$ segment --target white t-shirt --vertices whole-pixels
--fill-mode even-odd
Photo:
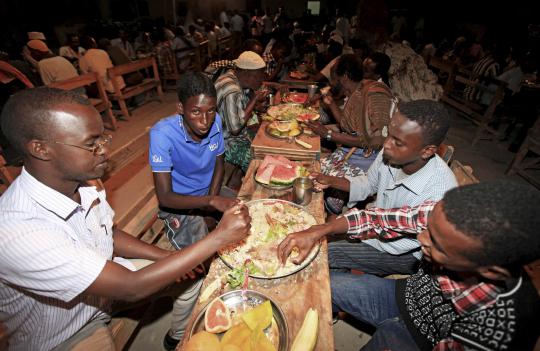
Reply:
[[[80,58],[79,64],[80,68],[83,73],[96,72],[101,80],[105,88],[109,92],[114,93],[114,87],[110,78],[107,73],[107,69],[113,67],[112,61],[108,55],[104,50],[98,49],[89,49],[81,59]],[[126,85],[122,77],[116,77],[118,84],[122,90]]]
[[[77,70],[75,68],[66,58],[59,56],[54,56],[54,57],[42,59],[42,60],[38,62],[38,67],[41,78],[44,84],[47,85],[53,82],[65,80],[71,78],[78,76]]]

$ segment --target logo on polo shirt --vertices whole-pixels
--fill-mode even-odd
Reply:
[[[152,157],[152,161],[155,163],[160,163],[165,162],[161,159],[163,158],[159,155],[153,155]]]
[[[218,147],[218,143],[213,143],[215,144],[210,144],[209,146],[209,150],[212,151],[216,150]]]

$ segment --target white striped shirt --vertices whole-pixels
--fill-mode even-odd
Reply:
[[[447,191],[457,186],[457,182],[453,173],[446,163],[436,154],[418,171],[410,175],[405,174],[400,168],[391,167],[383,162],[383,150],[381,150],[365,176],[353,177],[346,177],[350,182],[350,190],[349,201],[353,203],[364,200],[371,195],[377,195],[375,207],[385,209],[419,205],[428,200],[439,201]],[[416,250],[413,254],[416,258],[421,259],[421,251],[417,250],[420,245],[416,239],[403,238],[395,241],[385,242],[375,239],[368,239],[363,242],[381,251],[396,255]],[[350,203],[350,207],[354,205]]]
[[[114,213],[106,201],[104,192],[88,186],[79,188],[81,199],[80,205],[69,198],[38,181],[23,168],[22,173],[0,198],[0,320],[9,328],[9,350],[50,350],[73,335],[88,322],[108,310],[109,302],[103,298],[81,294],[93,283],[113,254],[112,222]]]

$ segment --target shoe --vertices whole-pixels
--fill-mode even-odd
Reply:
[[[168,351],[172,351],[175,350],[180,340],[175,339],[173,338],[167,333],[164,338],[163,343],[164,348]]]

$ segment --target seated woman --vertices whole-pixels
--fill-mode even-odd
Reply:
[[[329,175],[340,176],[357,176],[367,170],[376,157],[383,144],[392,112],[395,105],[395,99],[390,88],[374,75],[364,78],[363,69],[363,64],[358,57],[352,54],[347,54],[340,57],[332,73],[332,85],[335,92],[341,91],[348,98],[342,111],[337,105],[331,95],[323,96],[322,102],[338,123],[340,132],[336,132],[332,129],[317,122],[312,122],[309,127],[318,135],[341,146],[336,149],[330,156],[322,160],[322,172]],[[332,211],[340,212],[344,201],[337,201],[336,205],[331,207]],[[384,62],[382,66],[388,66]]]

